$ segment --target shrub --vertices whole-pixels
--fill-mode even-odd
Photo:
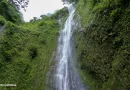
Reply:
[[[4,25],[6,21],[5,20],[1,15],[0,18],[0,26],[3,26]]]
[[[38,53],[38,51],[36,47],[34,46],[29,49],[29,54],[32,60],[33,59],[36,57],[37,57]]]

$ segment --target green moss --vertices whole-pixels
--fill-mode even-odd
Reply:
[[[130,30],[129,25],[129,20],[130,16],[128,15],[130,6],[127,5],[123,3],[117,4],[117,0],[116,2],[112,0],[101,0],[93,4],[93,1],[86,0],[86,4],[82,0],[78,2],[77,9],[77,14],[79,14],[81,19],[82,31],[78,29],[79,30],[75,31],[76,47],[78,59],[83,78],[88,85],[90,86],[90,90],[119,90],[119,89],[123,90],[128,90],[129,88],[129,72],[130,70],[129,65],[130,63],[128,58],[130,53],[129,48],[130,39],[128,38],[130,33],[129,30]],[[123,2],[121,1],[119,0],[119,2]]]

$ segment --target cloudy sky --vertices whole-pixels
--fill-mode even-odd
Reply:
[[[25,12],[22,10],[21,10],[23,14],[24,20],[27,21],[28,21],[34,17],[41,17],[39,16],[45,14],[49,13],[53,13],[55,11],[64,7],[63,4],[64,3],[60,1],[62,0],[30,0],[28,7],[26,8],[26,12]]]

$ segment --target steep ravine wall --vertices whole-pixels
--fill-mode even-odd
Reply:
[[[79,0],[77,4],[75,19],[75,21],[78,25],[76,30],[74,34],[76,45],[77,57],[78,61],[80,64],[81,74],[85,82],[90,86],[90,90],[129,90],[130,88],[130,37],[129,39],[130,33],[130,2],[127,0]]]
[[[50,90],[45,88],[46,86],[46,78],[50,67],[53,66],[53,62],[50,60],[53,53],[53,57],[54,55],[53,51],[54,52],[57,46],[57,39],[59,34],[60,26],[58,23],[58,19],[57,18],[59,15],[60,13],[61,18],[68,13],[66,9],[62,9],[53,14],[49,17],[44,15],[41,20],[34,20],[30,22],[26,22],[21,25],[20,26],[10,21],[5,20],[3,16],[2,17],[0,13],[0,28],[5,24],[6,24],[5,28],[1,35],[0,36],[0,84],[16,84],[16,87],[0,87],[0,90]],[[1,8],[0,10],[1,12]]]

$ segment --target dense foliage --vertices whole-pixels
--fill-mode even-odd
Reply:
[[[0,15],[4,17],[7,21],[10,21],[17,24],[21,24],[22,22],[22,17],[21,19],[22,16],[20,12],[19,13],[18,9],[16,9],[15,5],[10,3],[6,0],[0,0]]]
[[[76,44],[78,59],[80,63],[80,67],[82,70],[82,75],[87,84],[90,85],[90,90],[129,90],[130,88],[130,40],[129,35],[130,37],[130,1],[128,0],[81,0],[78,2],[77,9],[77,14],[75,18],[77,20],[81,19],[81,27],[77,28],[79,30],[75,32]]]
[[[130,1],[128,0],[64,0],[62,1],[76,2],[77,4],[75,20],[78,25],[77,30],[74,34],[76,42],[77,57],[80,64],[81,73],[86,83],[90,86],[90,90],[130,90],[130,37],[129,39],[130,33]],[[47,72],[50,66],[50,61],[52,54],[56,47],[57,37],[59,33],[60,28],[57,21],[60,17],[64,22],[68,14],[66,8],[61,9],[54,14],[50,16],[42,15],[40,20],[35,18],[28,23],[23,23],[20,13],[13,3],[10,3],[5,0],[0,0],[0,26],[6,25],[5,29],[0,38],[0,83],[4,84],[9,83],[17,84],[17,87],[0,87],[0,90],[41,90],[45,89],[46,77]],[[79,24],[81,19],[81,25]],[[17,25],[21,24],[21,26]]]
[[[68,11],[66,7],[62,8],[62,9],[55,12],[55,14],[51,15],[51,18],[54,19],[59,19],[60,17],[60,19],[63,18],[67,17],[68,15],[67,11],[68,13]]]
[[[14,87],[0,87],[0,90],[44,90],[46,85],[46,76],[49,69],[52,64],[50,61],[52,54],[55,50],[57,45],[57,37],[59,34],[60,26],[58,22],[58,16],[64,12],[66,16],[68,12],[63,9],[59,11],[55,14],[49,17],[44,15],[43,19],[38,20],[34,20],[30,22],[26,23],[23,23],[19,26],[18,24],[23,21],[21,21],[21,18],[17,9],[7,2],[5,1],[7,0],[2,0],[0,3],[0,26],[6,25],[4,32],[1,34],[0,39],[0,84],[15,84],[18,86]],[[60,18],[62,18],[65,16],[61,16]]]
[[[4,84],[5,83],[10,83],[17,84],[17,87],[13,89],[20,90],[24,89],[27,90],[43,90],[45,87],[46,75],[49,68],[49,61],[51,58],[52,52],[55,50],[56,46],[57,38],[59,27],[59,26],[56,20],[48,19],[46,20],[42,20],[30,23],[25,23],[23,26],[19,27],[16,25],[10,22],[7,22],[7,25],[5,30],[0,39],[1,42],[0,47],[0,74],[0,83]],[[1,87],[0,87],[3,90],[5,89]]]
[[[3,18],[4,17],[0,15],[0,26],[3,26],[6,22],[7,21]]]

